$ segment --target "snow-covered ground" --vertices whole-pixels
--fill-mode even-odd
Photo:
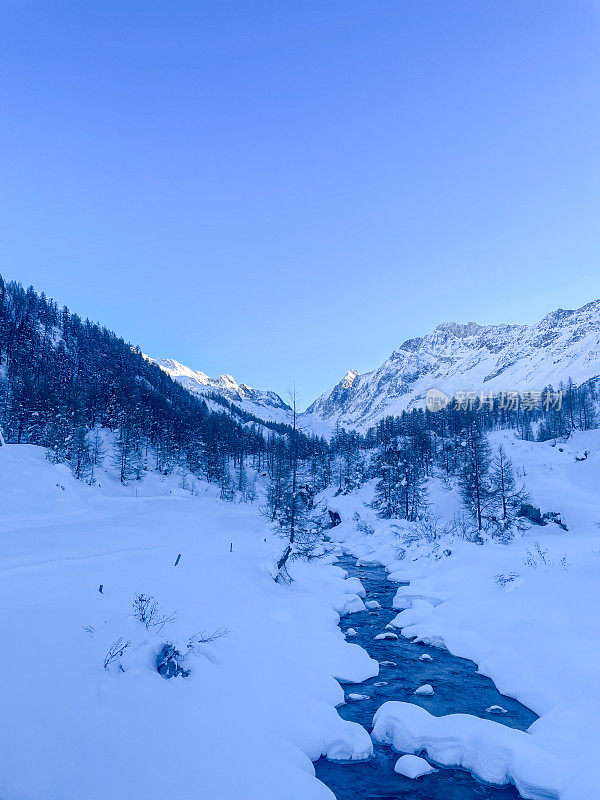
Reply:
[[[197,482],[193,497],[176,476],[166,479],[150,472],[141,485],[122,487],[109,471],[99,471],[94,488],[75,481],[65,467],[48,464],[40,447],[0,446],[0,508],[2,633],[4,674],[0,692],[3,723],[0,735],[0,796],[16,800],[191,797],[309,800],[334,797],[315,777],[311,762],[322,754],[339,759],[368,757],[373,746],[364,728],[341,719],[334,708],[344,700],[337,678],[359,682],[377,674],[378,666],[361,648],[345,640],[338,627],[339,613],[364,608],[360,583],[329,562],[295,565],[295,582],[285,587],[273,581],[273,563],[282,546],[259,512],[258,504],[220,503],[211,487]],[[455,715],[434,719],[410,703],[387,703],[378,713],[375,737],[411,754],[425,750],[431,763],[463,766],[486,780],[514,782],[526,797],[592,800],[600,796],[600,686],[597,675],[600,652],[600,495],[600,431],[575,434],[566,444],[527,444],[506,433],[494,434],[496,444],[502,439],[537,506],[560,513],[570,529],[535,526],[509,544],[474,544],[455,538],[402,544],[407,524],[378,519],[369,505],[372,483],[352,495],[324,498],[345,520],[331,533],[362,560],[382,562],[394,580],[411,582],[398,588],[394,626],[401,632],[475,661],[503,692],[520,700],[541,716],[526,735],[509,731],[493,721]],[[437,478],[430,480],[431,511],[445,522],[459,507],[456,491]],[[131,614],[135,594],[151,595],[170,622],[148,629]],[[168,642],[185,656],[182,665],[191,675],[164,680],[156,670],[156,657]],[[130,643],[107,669],[102,665],[110,646]],[[226,636],[188,649],[200,635],[226,629]]]
[[[366,757],[372,744],[364,728],[341,719],[334,708],[344,697],[336,678],[360,681],[377,674],[378,666],[361,648],[345,641],[336,623],[346,607],[363,608],[356,581],[345,582],[343,570],[329,564],[299,566],[292,586],[277,585],[272,577],[273,556],[281,551],[281,542],[269,532],[255,505],[220,503],[206,487],[196,497],[181,489],[177,478],[163,480],[151,473],[140,487],[123,487],[108,473],[98,473],[99,487],[76,482],[65,467],[49,465],[40,447],[0,446],[1,628],[3,674],[0,689],[0,796],[14,800],[94,800],[167,797],[264,800],[333,798],[332,793],[315,778],[311,760],[325,754],[333,758]],[[191,676],[163,679],[156,670],[156,656],[168,641],[184,654],[193,634],[227,629],[227,634],[188,653],[183,664]],[[141,593],[154,597],[163,616],[177,615],[175,621],[149,629],[132,615],[132,598]],[[102,665],[108,650],[117,641],[131,643],[107,670]]]
[[[380,718],[380,728],[391,742],[395,735],[405,743],[407,753],[425,748],[438,763],[463,765],[489,780],[491,776],[529,787],[525,796],[585,800],[600,797],[600,682],[597,677],[600,658],[600,480],[600,431],[576,433],[565,443],[526,443],[507,433],[492,434],[492,443],[503,442],[534,501],[544,511],[558,511],[568,526],[568,533],[553,523],[543,527],[535,526],[508,545],[489,542],[481,546],[452,538],[403,546],[401,537],[410,525],[378,519],[368,505],[372,484],[353,495],[328,498],[330,508],[339,510],[344,522],[335,529],[335,537],[363,560],[384,563],[394,581],[410,581],[410,585],[399,587],[395,601],[399,613],[394,622],[404,635],[433,644],[444,644],[453,653],[476,661],[481,672],[491,677],[502,692],[518,699],[541,716],[524,740],[516,735],[509,740],[493,721],[475,729],[458,722],[430,724],[420,715],[416,729],[412,729],[403,702]],[[455,491],[436,478],[430,481],[431,510],[447,520],[453,516],[459,503]],[[361,515],[363,532],[356,530],[355,514]],[[520,742],[532,740],[525,751]],[[369,524],[374,532],[363,533]]]

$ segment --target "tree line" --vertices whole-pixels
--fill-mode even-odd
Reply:
[[[178,467],[221,485],[223,497],[232,492],[232,466],[242,476],[248,458],[259,471],[273,463],[270,453],[287,434],[288,426],[261,421],[217,396],[212,399],[223,407],[223,412],[211,410],[204,400],[190,394],[157,366],[144,358],[139,348],[132,346],[107,328],[80,317],[40,294],[15,282],[5,282],[0,275],[0,423],[6,442],[35,444],[45,447],[52,462],[66,462],[76,477],[92,483],[98,465],[108,457],[124,484],[142,477],[149,468],[167,475]],[[107,453],[101,429],[114,433],[113,452]],[[304,457],[312,446],[310,438],[298,433],[301,439],[300,453]]]
[[[364,434],[337,427],[328,443],[318,443],[295,467],[298,490],[294,493],[292,480],[293,448],[284,441],[271,454],[271,467],[268,474],[268,508],[273,520],[278,520],[283,530],[290,531],[290,508],[295,499],[295,539],[299,528],[305,530],[305,541],[311,541],[309,533],[311,512],[315,512],[313,499],[320,490],[335,484],[337,493],[350,493],[368,480],[374,480],[374,506],[380,516],[416,522],[425,527],[435,525],[429,514],[427,478],[437,475],[458,486],[463,508],[450,525],[463,536],[476,541],[486,533],[507,542],[524,523],[524,515],[532,511],[522,475],[518,475],[503,445],[492,451],[488,435],[491,430],[514,430],[517,436],[527,441],[543,441],[568,436],[573,430],[585,430],[598,426],[596,381],[576,386],[571,379],[554,390],[551,386],[520,404],[514,397],[489,396],[484,403],[466,403],[458,398],[443,409],[433,412],[426,409],[416,409],[382,419]]]
[[[329,441],[302,431],[296,423],[295,402],[289,425],[262,421],[215,394],[213,399],[223,410],[211,410],[203,399],[191,394],[117,334],[58,305],[44,295],[0,278],[0,424],[6,442],[37,444],[46,448],[51,461],[67,463],[76,477],[94,483],[96,469],[108,458],[123,483],[138,480],[151,468],[167,476],[177,468],[219,484],[223,500],[239,495],[254,499],[248,468],[266,482],[266,512],[291,538],[292,550],[308,549],[310,518],[317,493],[333,484],[338,492],[351,492],[367,480],[375,479],[375,506],[382,517],[423,520],[428,506],[426,479],[435,472],[458,481],[465,508],[477,532],[491,527],[500,536],[510,536],[526,498],[505,451],[492,452],[486,435],[491,430],[512,429],[524,440],[545,440],[566,436],[573,430],[597,427],[597,390],[594,380],[577,387],[571,380],[522,403],[501,395],[477,402],[465,397],[435,412],[420,408],[381,420],[364,434],[337,427]],[[112,433],[109,453],[102,430]],[[545,401],[560,396],[560,403]]]

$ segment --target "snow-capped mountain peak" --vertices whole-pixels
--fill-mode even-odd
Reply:
[[[577,384],[600,375],[600,300],[595,300],[576,310],[559,309],[547,315],[535,325],[517,324],[441,323],[429,334],[404,341],[378,369],[362,374],[353,369],[348,370],[339,382],[313,402],[301,417],[302,426],[316,433],[329,435],[337,426],[364,431],[384,417],[414,408],[424,407],[427,390],[435,388],[451,396],[459,392],[541,391],[547,386],[556,387],[571,377]],[[209,403],[211,396],[218,395],[262,420],[277,422],[290,422],[290,408],[276,392],[255,389],[237,381],[228,373],[214,379],[201,371],[195,371],[173,359],[151,360],[191,392],[202,395]]]
[[[536,325],[516,324],[481,325],[475,322],[462,323],[446,322],[439,325],[428,335],[407,340],[376,370],[361,375],[352,370],[335,386],[316,400],[305,412],[303,423],[317,432],[328,433],[338,425],[363,431],[383,417],[416,407],[423,407],[427,390],[436,388],[451,396],[460,391],[490,392],[511,391],[540,391],[550,385],[555,386],[571,377],[577,384],[600,375],[600,299],[575,310],[559,309],[547,315]]]
[[[275,392],[253,388],[243,383],[239,384],[230,374],[223,374],[216,379],[199,370],[194,370],[173,359],[155,359],[145,356],[150,361],[156,364],[173,379],[193,394],[200,395],[210,404],[211,397],[220,396],[238,407],[262,420],[285,423],[289,422],[290,408]]]

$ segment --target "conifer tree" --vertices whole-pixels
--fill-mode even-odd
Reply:
[[[483,527],[485,509],[490,496],[489,474],[490,458],[490,448],[485,435],[476,420],[472,418],[468,427],[464,432],[464,437],[461,442],[462,450],[462,462],[460,476],[460,485],[461,495],[464,503],[476,521],[478,530],[481,531]]]

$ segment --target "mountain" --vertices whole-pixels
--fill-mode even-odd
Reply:
[[[43,446],[50,461],[68,466],[75,477],[93,485],[103,462],[117,467],[121,484],[139,481],[156,469],[163,478],[173,471],[193,472],[194,477],[220,483],[223,497],[229,494],[229,462],[269,449],[270,433],[284,433],[282,424],[263,422],[261,430],[253,417],[219,396],[220,404],[189,392],[129,343],[108,329],[81,317],[34,290],[0,277],[0,443]]]
[[[222,398],[248,413],[262,420],[279,423],[289,423],[291,409],[275,392],[251,388],[245,384],[238,384],[231,375],[226,374],[216,378],[210,377],[201,371],[195,371],[173,359],[155,359],[145,356],[147,360],[157,365],[174,380],[194,395],[202,396],[210,406],[211,398]]]
[[[426,393],[433,387],[451,396],[460,391],[490,392],[511,391],[541,391],[550,384],[555,388],[570,377],[578,384],[600,375],[600,299],[575,310],[559,310],[552,312],[535,325],[505,324],[484,326],[476,323],[443,323],[427,336],[406,340],[378,369],[361,375],[350,369],[339,383],[312,403],[302,417],[303,425],[318,433],[330,433],[338,422],[342,427],[364,431],[383,417],[424,406]]]

